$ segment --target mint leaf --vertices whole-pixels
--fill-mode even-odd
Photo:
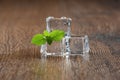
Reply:
[[[59,41],[64,37],[65,33],[64,31],[60,30],[52,30],[54,31],[50,32],[50,37],[51,37],[53,41]]]
[[[37,35],[33,36],[31,43],[39,46],[46,43],[46,39],[45,39],[44,35],[40,34],[35,34]]]
[[[53,41],[52,37],[48,36],[46,36],[47,43],[50,45],[51,45]]]
[[[43,32],[44,37],[45,36],[50,36],[49,32],[46,30]]]
[[[53,41],[59,41],[64,37],[65,33],[64,31],[60,30],[53,30],[52,32],[48,32],[46,29],[43,33],[44,34],[37,34],[34,36],[33,37],[31,41],[31,43],[39,46],[45,44],[46,42],[50,45],[51,45]]]
[[[51,36],[50,35],[50,34],[46,29],[43,33],[46,38],[47,43],[50,45],[51,45],[53,41]]]

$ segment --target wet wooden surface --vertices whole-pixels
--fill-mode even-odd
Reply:
[[[0,80],[119,80],[120,78],[120,1],[118,0],[39,0],[41,1],[33,0],[35,1],[29,0],[20,0],[22,1],[15,0],[17,1],[11,0],[0,0]],[[79,56],[68,59],[57,57],[50,57],[46,59],[42,59],[40,58],[39,47],[35,46],[30,43],[32,36],[37,33],[42,33],[45,28],[45,18],[49,16],[53,16],[58,17],[65,16],[70,17],[73,19],[72,24],[72,33],[79,35],[83,35],[87,34],[89,36],[90,40],[90,47],[89,60],[82,59],[84,58],[80,56]]]

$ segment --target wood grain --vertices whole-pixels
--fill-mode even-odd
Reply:
[[[19,0],[1,0],[0,3],[0,80],[119,80],[120,78],[120,26],[120,1],[118,0]],[[68,59],[63,58],[59,57],[49,57],[46,59],[40,57],[39,47],[34,46],[30,42],[33,35],[37,33],[42,33],[45,28],[45,18],[49,16],[53,16],[58,17],[65,16],[70,17],[73,19],[72,24],[72,33],[78,35],[83,35],[87,34],[89,36],[90,40],[90,47],[89,60],[86,61],[82,56],[75,56]]]

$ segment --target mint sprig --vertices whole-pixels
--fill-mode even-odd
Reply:
[[[34,35],[31,41],[31,43],[36,45],[40,46],[46,43],[46,42],[50,45],[51,45],[53,41],[58,41],[62,40],[63,36],[64,38],[65,32],[61,30],[54,30],[50,32],[49,32],[45,30],[43,33],[44,34],[38,34]]]

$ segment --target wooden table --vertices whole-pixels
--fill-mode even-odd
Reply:
[[[63,0],[37,0],[23,0],[19,1],[9,0],[2,1],[4,0],[0,1],[0,80],[120,80],[120,1],[118,0]],[[87,60],[87,61],[80,56],[72,57],[69,59],[67,59],[59,57],[49,57],[46,59],[41,59],[39,49],[39,47],[35,46],[30,43],[32,36],[37,33],[42,33],[45,28],[45,18],[49,16],[53,16],[58,17],[65,16],[70,17],[73,19],[72,24],[72,33],[79,35],[83,35],[87,34],[89,36],[90,40],[90,47],[89,60]]]

